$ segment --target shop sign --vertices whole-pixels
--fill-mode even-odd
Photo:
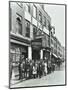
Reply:
[[[32,42],[32,46],[41,46],[41,42]]]
[[[31,44],[33,48],[40,48],[42,46],[42,42],[38,41],[33,41]]]

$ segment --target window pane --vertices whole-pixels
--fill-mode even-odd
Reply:
[[[16,61],[20,61],[20,48],[16,48]]]
[[[46,28],[46,17],[44,17],[44,25]]]
[[[36,37],[37,31],[37,27],[33,26],[33,36]]]
[[[39,12],[39,20],[41,24],[42,22],[42,14],[43,13]]]
[[[22,22],[21,24],[22,17],[21,16],[17,14],[17,18],[16,19],[17,23],[17,27],[16,32],[17,33],[22,35]]]
[[[26,11],[30,13],[30,5],[28,4],[26,4]]]
[[[33,7],[33,15],[36,19],[37,15],[37,9],[34,5]]]
[[[10,60],[11,62],[15,62],[16,61],[15,58],[15,49],[13,48],[11,49],[10,50]]]
[[[20,23],[18,23],[19,27],[19,34],[22,34],[22,24]]]
[[[37,30],[37,35],[41,35],[42,33],[42,31],[41,30]]]
[[[26,32],[25,36],[28,37],[30,37],[30,24],[27,20],[26,23]]]
[[[51,30],[51,26],[49,21],[47,21],[48,25],[48,30]]]

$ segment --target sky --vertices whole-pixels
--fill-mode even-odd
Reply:
[[[45,10],[49,15],[51,18],[51,25],[55,27],[55,36],[57,37],[60,42],[62,46],[65,46],[65,6],[63,5],[55,5],[45,4]]]

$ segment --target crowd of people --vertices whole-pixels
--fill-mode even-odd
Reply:
[[[51,68],[54,72],[54,66],[53,69],[49,66],[48,66],[46,61],[44,60],[29,60],[27,57],[25,61],[24,59],[19,62],[19,79],[23,79],[23,78],[27,79],[36,78],[41,78],[42,76],[46,76],[47,74],[51,72]]]
[[[18,67],[17,65],[19,74],[18,77],[19,75],[19,80],[22,79],[27,79],[38,78],[42,78],[40,77],[45,76],[50,73],[54,71],[55,71],[57,65],[60,69],[60,65],[58,62],[57,64],[53,63],[53,62],[49,64],[48,62],[49,60],[45,58],[44,60],[39,59],[29,60],[28,58],[24,58],[24,57],[23,55],[21,59],[18,63]],[[13,63],[11,60],[10,65],[10,73],[9,71],[10,75],[10,80],[12,77],[12,72],[14,68]]]

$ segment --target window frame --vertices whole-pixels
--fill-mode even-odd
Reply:
[[[26,29],[25,35],[26,37],[30,38],[30,23],[28,20],[25,20],[25,31]],[[28,24],[29,27],[26,27],[28,22],[29,26]],[[29,35],[27,35],[28,33]],[[28,30],[29,30],[29,31],[28,32]]]
[[[21,35],[22,35],[22,16],[17,13],[16,14],[16,21],[18,25],[20,28],[21,29],[15,32]],[[18,19],[19,17],[20,21]]]
[[[35,38],[35,36],[37,35],[37,27],[35,25],[33,25],[33,38]],[[34,30],[35,27],[35,30]],[[34,32],[34,31],[36,31]]]
[[[44,24],[45,28],[46,26],[47,21],[46,23],[46,17],[44,15]]]
[[[31,13],[31,11],[30,4],[26,4],[27,8],[27,12],[30,13]]]
[[[39,13],[39,22],[42,23],[42,14],[40,10]]]
[[[35,16],[34,13],[33,14],[33,17],[37,19],[37,7],[34,5],[33,6],[33,12],[34,12],[34,7],[35,9],[35,14],[36,12]]]

